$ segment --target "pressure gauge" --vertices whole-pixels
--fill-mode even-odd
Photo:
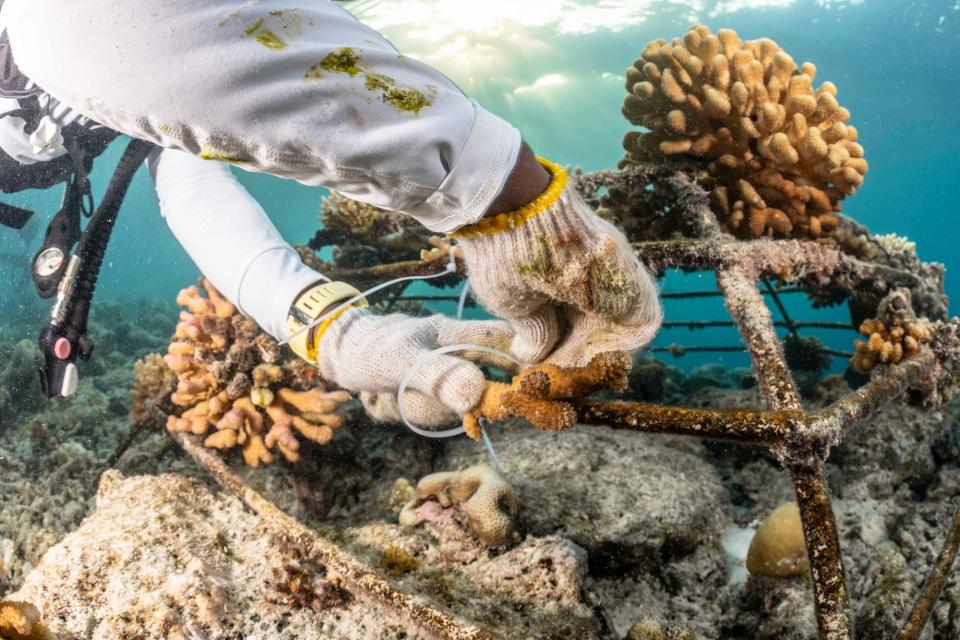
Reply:
[[[41,252],[36,258],[34,264],[34,273],[37,277],[44,278],[50,277],[58,273],[62,269],[65,259],[65,254],[63,250],[57,247],[51,247]]]

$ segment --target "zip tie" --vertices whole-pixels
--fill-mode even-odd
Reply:
[[[449,260],[444,271],[433,275],[423,276],[408,276],[391,280],[371,288],[349,299],[333,309],[325,313],[306,326],[302,328],[279,343],[281,346],[285,345],[323,323],[327,319],[340,311],[349,307],[358,301],[370,295],[400,282],[416,280],[428,280],[438,278],[456,272],[456,260],[454,247],[450,246]]]
[[[470,287],[469,280],[466,280],[461,292],[458,303],[456,318],[458,320],[462,320],[466,301],[469,293]]]
[[[486,427],[486,420],[481,418],[480,422],[482,438],[488,453],[493,463],[495,468],[499,473],[504,474],[504,471],[500,460],[496,453],[488,434]]]

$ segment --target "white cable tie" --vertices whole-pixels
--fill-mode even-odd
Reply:
[[[499,473],[504,474],[504,471],[501,462],[494,449],[486,428],[486,420],[482,417],[480,420],[482,438],[488,453],[493,463],[495,468]]]
[[[459,297],[456,318],[458,320],[462,320],[466,301],[470,290],[470,285],[469,280],[466,280],[463,287]]]

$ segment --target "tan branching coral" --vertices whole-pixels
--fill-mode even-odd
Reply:
[[[860,373],[867,374],[879,365],[900,364],[903,360],[916,356],[920,351],[922,346],[933,338],[929,321],[917,319],[909,303],[903,303],[902,298],[910,299],[904,292],[896,291],[881,303],[878,317],[864,320],[858,331],[868,340],[857,340],[855,344],[856,352],[851,359],[851,366]]]
[[[321,445],[330,442],[334,430],[342,425],[342,418],[336,414],[337,407],[351,398],[346,391],[327,391],[312,374],[297,361],[281,362],[276,343],[258,330],[252,321],[239,313],[205,280],[206,298],[196,286],[182,290],[177,302],[189,310],[183,312],[164,362],[177,378],[176,388],[170,399],[182,412],[178,415],[170,415],[167,424],[169,431],[206,435],[205,446],[219,449],[242,448],[244,461],[253,467],[272,462],[275,449],[292,463],[300,459],[300,435]]]
[[[621,391],[627,387],[632,362],[628,354],[620,352],[609,352],[596,355],[585,367],[565,369],[554,365],[546,364],[528,368],[515,377],[511,384],[489,382],[479,405],[464,417],[464,426],[468,436],[476,440],[481,437],[480,420],[500,421],[512,416],[524,417],[539,429],[550,431],[564,430],[573,426],[577,417],[574,407],[563,400],[584,398],[601,389]]]
[[[626,75],[627,96],[622,111],[630,122],[649,131],[630,131],[623,140],[627,155],[622,165],[651,162],[684,162],[704,165],[713,181],[712,199],[725,230],[746,238],[765,236],[819,237],[837,228],[839,202],[860,187],[868,168],[856,129],[847,124],[851,114],[837,102],[837,87],[829,81],[814,89],[816,67],[808,62],[800,66],[770,38],[743,42],[733,30],[723,29],[713,35],[706,26],[696,25],[681,39],[651,41]]]
[[[429,501],[435,501],[443,508],[458,507],[466,514],[468,528],[484,546],[493,547],[519,542],[520,538],[516,522],[519,504],[515,490],[497,471],[485,464],[479,464],[458,472],[440,472],[425,477],[417,484],[415,497],[402,510],[399,517],[400,524],[412,527],[422,521],[417,508]]]

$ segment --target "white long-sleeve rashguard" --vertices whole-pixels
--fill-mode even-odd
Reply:
[[[433,231],[448,232],[480,219],[500,192],[516,162],[521,144],[518,130],[473,102],[438,70],[398,53],[383,36],[362,24],[331,0],[31,0],[5,0],[1,11],[19,69],[59,101],[114,130],[198,156],[226,161],[251,171],[267,172],[311,185],[327,186],[358,200],[411,215]]]
[[[243,187],[225,164],[202,160],[181,151],[167,149],[151,154],[148,162],[155,184],[162,214],[173,233],[200,270],[221,292],[266,331],[279,340],[286,339],[287,316],[292,303],[301,291],[326,278],[304,265],[295,251],[282,237],[261,206]]]
[[[108,127],[168,149],[150,159],[164,218],[201,271],[248,315],[272,335],[284,338],[286,315],[297,293],[323,277],[303,266],[258,205],[235,180],[223,163],[335,189],[357,200],[409,214],[435,232],[448,232],[479,220],[502,189],[516,162],[521,143],[519,132],[469,99],[439,71],[399,54],[387,40],[330,0],[312,0],[308,3],[273,0],[5,0],[0,7],[0,24],[6,28],[18,67],[62,105]]]

